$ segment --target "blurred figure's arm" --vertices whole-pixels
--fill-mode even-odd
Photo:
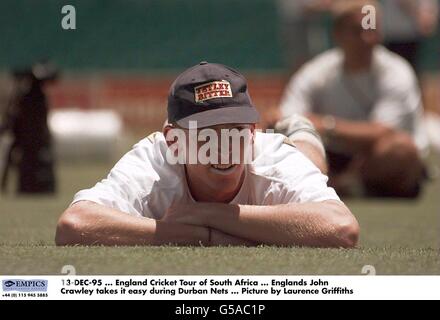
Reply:
[[[422,120],[423,109],[420,91],[418,86],[417,77],[407,64],[406,69],[402,67],[395,76],[383,75],[380,99],[376,101],[370,114],[370,118],[363,121],[354,121],[331,116],[326,116],[310,113],[308,114],[308,118],[312,121],[318,132],[323,136],[325,141],[330,145],[334,144],[338,147],[353,153],[366,151],[380,139],[389,136],[394,135],[399,132],[405,132],[412,136],[416,145],[423,154],[427,151],[428,144],[426,134],[423,127]]]
[[[293,129],[291,123],[296,122],[288,119],[300,115],[307,117],[312,122],[312,126],[324,140],[327,145],[337,139],[338,143],[338,147],[341,147],[348,151],[355,152],[367,149],[380,137],[390,132],[392,129],[379,123],[373,123],[369,121],[351,121],[331,116],[318,114],[314,112],[314,96],[319,94],[319,87],[322,81],[315,65],[304,66],[297,74],[293,76],[286,87],[281,101],[280,108],[282,115],[285,118],[276,125],[279,126],[280,122],[285,129],[283,133],[289,137]],[[286,121],[289,125],[285,125]]]
[[[362,121],[353,121],[331,116],[324,116],[311,113],[307,115],[326,142],[326,146],[337,145],[337,149],[343,149],[349,153],[363,152],[367,150],[379,139],[389,134],[393,134],[395,132],[391,127],[378,122]],[[329,124],[330,121],[333,124]]]

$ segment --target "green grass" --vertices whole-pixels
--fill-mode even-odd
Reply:
[[[82,247],[56,248],[53,241],[56,222],[59,215],[70,202],[74,193],[78,190],[92,185],[106,174],[111,165],[97,164],[62,164],[58,169],[60,185],[58,195],[54,197],[17,197],[13,195],[1,196],[0,201],[0,274],[59,274],[63,265],[74,265],[78,274],[279,274],[361,274],[361,270],[364,265],[373,265],[376,269],[377,274],[440,274],[440,181],[431,182],[426,188],[422,197],[418,201],[354,199],[346,202],[357,217],[361,225],[361,239],[359,248],[354,250],[262,247],[252,248],[121,247]]]

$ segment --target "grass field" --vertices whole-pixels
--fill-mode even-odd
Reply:
[[[59,194],[55,197],[18,197],[10,195],[0,197],[0,274],[59,274],[63,265],[74,265],[78,274],[85,275],[94,274],[252,274],[360,274],[363,265],[374,265],[377,274],[440,274],[440,181],[431,182],[426,188],[422,197],[418,201],[354,199],[346,202],[360,221],[362,235],[359,248],[354,250],[262,247],[252,248],[204,248],[166,247],[77,247],[63,248],[55,247],[53,240],[56,222],[59,215],[70,202],[73,194],[78,190],[92,185],[106,174],[111,165],[99,164],[62,164],[58,167],[59,185]]]

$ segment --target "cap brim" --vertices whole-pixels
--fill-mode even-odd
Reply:
[[[259,114],[255,108],[248,106],[238,106],[234,107],[228,107],[209,110],[197,113],[187,117],[181,119],[175,122],[180,126],[184,128],[189,129],[189,121],[196,121],[197,128],[201,128],[218,125],[225,124],[253,124],[259,122]]]

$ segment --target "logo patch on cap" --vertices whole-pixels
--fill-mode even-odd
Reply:
[[[216,98],[228,97],[232,97],[232,93],[230,83],[224,79],[220,81],[215,81],[203,84],[198,86],[194,88],[195,100],[196,103]]]

